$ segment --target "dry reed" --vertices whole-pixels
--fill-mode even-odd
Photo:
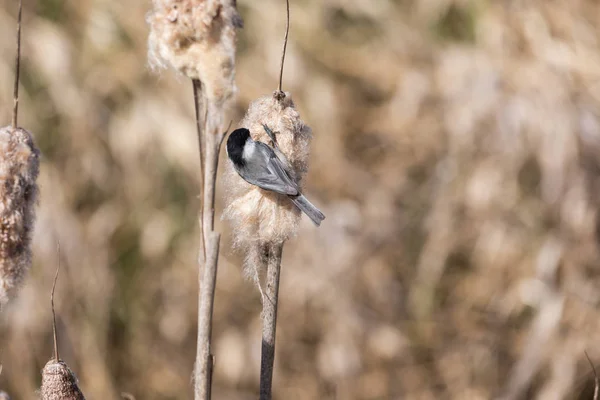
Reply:
[[[225,113],[236,91],[234,82],[235,72],[235,58],[236,28],[242,27],[242,21],[237,11],[235,0],[153,0],[154,9],[147,18],[151,28],[149,39],[149,57],[151,65],[162,67],[169,65],[192,80],[193,87],[199,148],[202,204],[200,209],[201,245],[202,254],[198,263],[204,267],[199,276],[197,356],[194,375],[196,399],[210,399],[211,391],[213,356],[211,350],[212,317],[218,262],[220,235],[214,231],[216,180],[219,152],[225,133],[222,128]]]
[[[19,80],[21,41],[22,1],[19,5],[17,28],[17,46],[15,66],[14,101],[12,125],[0,128],[0,310],[15,295],[31,265],[31,241],[35,218],[35,208],[38,190],[36,181],[39,173],[39,151],[35,145],[32,134],[18,125]]]
[[[45,366],[42,371],[42,382],[40,392],[42,400],[86,400],[79,387],[77,378],[65,362],[60,359],[56,323],[56,317],[54,305],[54,294],[60,270],[60,246],[58,246],[58,263],[52,286],[50,300],[52,315],[52,321],[54,337],[54,356]]]
[[[281,264],[284,243],[297,233],[300,217],[300,211],[287,196],[263,189],[247,182],[239,176],[231,161],[228,165],[226,180],[229,191],[226,208],[222,217],[229,220],[233,229],[234,245],[245,252],[245,274],[254,281],[260,292],[263,306],[262,319],[262,339],[260,385],[260,400],[268,400],[272,399],[272,386],[275,352],[277,317]],[[252,139],[268,144],[272,141],[279,158],[285,163],[291,178],[300,186],[308,168],[309,148],[312,135],[311,129],[301,120],[289,93],[282,92],[283,73],[289,30],[289,0],[286,0],[286,28],[281,60],[278,89],[270,96],[261,97],[251,103],[240,126],[249,130]],[[267,128],[273,132],[273,138],[266,132]]]
[[[78,381],[75,375],[69,368],[65,362],[61,361],[57,361],[53,359],[46,364],[42,372],[42,383],[40,391],[42,400],[84,400],[85,398],[78,386]]]

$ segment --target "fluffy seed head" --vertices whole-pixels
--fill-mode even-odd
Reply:
[[[266,245],[279,244],[296,234],[301,213],[286,196],[263,190],[244,181],[237,173],[228,161],[225,180],[228,190],[228,205],[224,212],[224,217],[232,223],[235,245],[246,250],[247,258],[246,263],[249,275],[255,277],[257,273],[254,266],[260,264],[258,258],[261,253],[250,249],[262,248]],[[295,178],[299,184],[308,169],[309,146],[312,135],[311,130],[301,119],[289,94],[280,100],[272,96],[261,97],[250,104],[249,108],[240,125],[250,130],[251,138],[271,145],[270,140],[262,125],[267,125],[275,134],[279,147],[290,163],[295,174]]]
[[[85,400],[85,398],[78,386],[78,381],[74,374],[63,361],[58,361],[50,360],[45,366],[42,372],[42,383],[40,391],[41,395],[41,400]]]
[[[34,143],[31,133],[21,128],[14,129],[9,126],[0,128],[0,308],[12,298],[25,276],[31,264],[31,252],[30,245],[35,217],[34,209],[38,191],[36,181],[39,171],[39,152]]]
[[[152,67],[165,68],[168,64],[181,73],[192,79],[198,79],[202,82],[207,98],[214,104],[221,106],[231,99],[235,92],[234,75],[236,28],[242,26],[242,21],[237,11],[235,0],[153,0],[153,11],[148,15],[147,20],[150,26],[149,45],[149,60]]]

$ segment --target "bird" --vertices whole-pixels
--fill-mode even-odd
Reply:
[[[253,140],[250,135],[250,131],[246,128],[238,128],[229,135],[226,147],[227,155],[237,173],[247,182],[264,190],[286,195],[295,206],[311,219],[316,226],[320,226],[321,222],[325,219],[325,215],[305,197],[295,179],[295,175],[288,160],[278,147],[275,136],[267,126],[263,124],[263,127],[273,143],[273,148],[263,142]]]

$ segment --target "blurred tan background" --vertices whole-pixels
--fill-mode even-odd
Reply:
[[[285,245],[275,379],[275,399],[592,399],[593,376],[583,351],[600,364],[600,273],[598,208],[600,191],[600,5],[594,0],[477,1],[473,0],[291,0],[292,20],[283,88],[292,92],[302,117],[315,131],[306,194],[328,217],[318,230],[305,218],[298,237]],[[61,354],[80,378],[81,387],[89,399],[115,399],[124,391],[143,399],[191,399],[191,375],[196,347],[198,163],[191,83],[169,71],[157,76],[146,68],[147,0],[24,0],[21,125],[32,131],[43,154],[33,267],[18,299],[0,317],[0,387],[17,399],[35,399],[42,367],[52,354],[49,294],[57,262],[56,243],[60,239],[63,268],[56,294]],[[260,301],[257,291],[241,277],[241,255],[232,251],[228,225],[217,223],[224,236],[217,287],[213,338],[216,359],[214,399],[256,399],[260,358]],[[246,25],[239,35],[237,71],[238,101],[232,116],[235,125],[252,99],[275,90],[286,10],[284,0],[237,0]],[[0,0],[0,123],[9,124],[12,100],[16,0]],[[223,208],[220,186],[217,214]]]

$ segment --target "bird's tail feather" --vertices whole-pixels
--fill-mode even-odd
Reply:
[[[312,220],[315,225],[320,226],[320,223],[325,219],[325,215],[317,208],[313,204],[309,202],[307,198],[301,194],[298,196],[290,196],[290,198],[294,204]]]

